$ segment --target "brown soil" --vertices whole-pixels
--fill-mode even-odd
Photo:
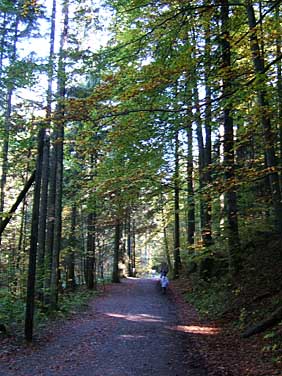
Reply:
[[[189,323],[188,330],[191,325],[195,332],[202,333],[197,342],[201,352],[207,363],[209,371],[209,376],[214,375],[239,376],[282,376],[282,370],[279,364],[275,364],[271,361],[271,357],[262,354],[262,349],[264,345],[264,333],[253,336],[247,339],[243,339],[240,332],[234,326],[233,317],[228,317],[218,320],[200,319],[197,313],[192,306],[185,302],[184,295],[190,287],[188,280],[178,280],[171,283],[171,290],[181,312],[183,322]]]

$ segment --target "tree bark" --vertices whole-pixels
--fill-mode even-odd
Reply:
[[[43,128],[39,130],[38,143],[38,153],[36,165],[35,183],[33,203],[32,218],[31,235],[30,240],[29,263],[28,271],[27,288],[26,304],[25,321],[25,339],[29,342],[31,342],[33,337],[33,323],[34,311],[35,289],[36,267],[37,248],[38,238],[39,214],[40,199],[41,179],[41,173],[43,153],[43,145],[44,141],[45,129]]]
[[[172,265],[171,256],[170,256],[168,240],[167,231],[167,226],[164,211],[163,207],[164,205],[164,200],[162,194],[161,196],[161,211],[162,225],[163,229],[164,245],[165,255],[167,263],[169,270],[173,270]]]
[[[206,187],[211,185],[212,181],[211,176],[212,150],[212,132],[211,127],[212,119],[211,98],[211,94],[212,90],[209,82],[211,71],[211,50],[210,25],[205,26],[205,65],[204,74],[205,96],[205,118],[204,122],[205,130],[205,139],[204,162],[204,183]],[[205,193],[204,204],[204,212],[203,214],[204,218],[203,239],[204,245],[210,245],[212,242],[212,218],[211,214],[212,208],[212,201],[210,193],[207,188]]]
[[[119,219],[117,219],[115,226],[115,231],[114,250],[113,269],[112,278],[112,282],[114,283],[118,283],[120,282],[119,269],[120,246],[120,242],[122,235],[122,226]]]
[[[195,210],[194,187],[194,179],[193,174],[194,176],[193,152],[193,137],[192,118],[191,103],[188,102],[188,107],[190,107],[189,112],[187,115],[187,191],[188,213],[188,222],[187,235],[188,247],[193,247],[194,243],[195,229]],[[189,92],[188,95],[189,97]]]
[[[95,289],[96,287],[96,270],[95,243],[96,219],[96,215],[93,211],[92,213],[88,214],[87,223],[87,243],[86,266],[86,284],[88,289]]]
[[[229,268],[232,274],[237,274],[239,267],[240,241],[239,238],[238,222],[237,195],[235,185],[234,187],[235,177],[234,148],[234,137],[232,111],[232,107],[230,103],[224,105],[223,114],[224,136],[224,143],[223,147],[224,151],[224,162],[226,186],[226,193],[225,197],[227,216],[227,231],[229,255]],[[221,10],[222,35],[221,38],[222,64],[223,72],[222,83],[222,94],[224,98],[229,98],[232,92],[231,57],[231,53],[229,29],[229,0],[220,0]]]
[[[36,171],[34,171],[27,182],[26,183],[23,189],[20,193],[15,202],[12,206],[9,211],[9,215],[1,222],[0,229],[0,235],[1,235],[12,218],[13,215],[16,211],[21,202],[22,202],[33,183],[34,183],[36,175]]]
[[[282,131],[282,66],[281,61],[280,59],[277,63],[277,86],[278,106],[277,119],[278,123],[278,127],[279,145],[280,145],[279,150],[279,160],[280,172],[279,170],[280,176],[280,185],[282,188]],[[277,57],[281,56],[282,50],[282,28],[280,22],[281,14],[279,6],[280,5],[279,3],[276,7],[275,15],[276,21],[276,23],[278,30],[276,41],[276,55]]]
[[[131,219],[130,210],[127,217],[127,246],[128,264],[128,276],[133,277],[133,273],[132,266],[133,262],[132,261],[132,246],[131,227]]]
[[[70,243],[70,247],[71,249],[69,254],[68,255],[67,269],[66,278],[66,288],[72,290],[70,291],[74,291],[76,286],[75,275],[75,257],[76,235],[76,223],[77,209],[75,203],[72,207],[71,214],[71,226]]]
[[[179,132],[177,128],[175,131],[175,160],[174,183],[174,259],[173,278],[175,279],[179,278],[180,268],[181,268],[180,247],[180,221],[179,217],[180,207],[179,203],[180,199],[179,175]]]
[[[38,291],[39,299],[44,300],[44,293],[45,267],[45,250],[46,230],[47,214],[48,194],[49,172],[49,135],[45,133],[45,137],[43,149],[42,166],[42,179],[41,186],[40,209],[40,213],[38,235],[38,270],[37,287]]]
[[[49,51],[48,74],[47,104],[46,109],[46,128],[43,153],[42,174],[41,200],[40,203],[40,216],[38,242],[38,292],[43,302],[44,300],[44,283],[47,278],[45,274],[48,272],[50,261],[45,261],[46,241],[47,218],[48,212],[48,195],[49,177],[50,169],[49,171],[50,157],[50,133],[51,123],[52,101],[52,88],[54,69],[54,52],[55,40],[56,18],[56,0],[53,0],[52,9],[50,39],[49,44],[50,48]]]
[[[8,170],[9,166],[8,165],[9,143],[10,135],[11,120],[12,106],[12,99],[14,88],[14,84],[10,83],[8,89],[6,99],[7,97],[6,104],[6,109],[5,113],[4,122],[5,136],[3,141],[2,156],[2,173],[0,183],[0,214],[4,213],[5,201],[5,190],[7,178]],[[10,62],[12,64],[15,62],[17,49],[18,35],[19,21],[19,17],[17,14],[15,22],[14,31],[13,47]],[[0,226],[2,221],[2,217],[0,217]],[[0,235],[0,245],[1,243],[1,233]]]
[[[58,299],[59,277],[59,261],[61,246],[62,218],[63,169],[64,125],[64,104],[66,92],[66,87],[65,54],[64,50],[66,41],[68,36],[68,1],[64,1],[63,8],[64,26],[61,35],[58,68],[58,103],[57,105],[55,122],[56,128],[56,139],[54,144],[55,158],[55,168],[56,172],[55,181],[55,210],[54,231],[54,235],[52,259],[52,264],[50,284],[50,309],[53,310],[57,309]]]

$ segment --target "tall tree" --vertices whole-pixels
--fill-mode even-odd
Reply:
[[[267,86],[265,80],[265,70],[264,57],[259,45],[256,27],[257,24],[253,5],[251,0],[246,0],[246,8],[250,32],[250,47],[252,52],[254,69],[256,76],[258,103],[260,110],[260,119],[262,124],[266,159],[266,166],[269,171],[268,173],[274,211],[276,229],[278,233],[282,234],[282,203],[281,190],[279,182],[279,178],[277,168],[277,163],[274,144],[274,134],[271,122],[271,117],[269,109],[270,105],[267,96]]]
[[[180,178],[179,155],[179,132],[178,127],[175,130],[174,161],[175,164],[174,169],[174,175],[173,179],[174,185],[174,259],[173,278],[175,279],[179,278],[180,270],[181,266],[180,249]]]
[[[212,92],[210,80],[211,73],[212,69],[211,67],[212,63],[211,47],[211,18],[210,16],[204,26],[204,41],[205,45],[204,50],[204,76],[205,98],[204,126],[205,128],[205,139],[204,162],[204,182],[205,188],[204,211],[203,215],[204,217],[204,221],[203,236],[204,244],[209,245],[212,243],[212,218],[211,214],[212,210],[212,204],[211,193],[209,192],[212,182],[211,174],[212,154],[212,103]],[[204,4],[208,6],[208,1]]]
[[[28,342],[32,341],[33,335],[33,327],[35,296],[36,263],[37,254],[38,236],[39,221],[40,195],[41,181],[42,171],[41,173],[43,154],[43,147],[45,132],[45,128],[43,127],[39,130],[38,137],[38,146],[37,153],[38,151],[36,166],[35,182],[33,203],[32,218],[31,234],[30,239],[29,262],[27,285],[26,309],[25,316],[25,337]]]
[[[120,243],[122,236],[122,225],[119,218],[116,219],[115,227],[114,246],[113,268],[112,278],[112,282],[117,283],[121,282],[120,281],[119,269],[120,251]]]
[[[54,59],[56,20],[56,0],[53,0],[52,6],[51,23],[50,34],[49,49],[48,68],[47,72],[48,80],[47,96],[46,100],[47,104],[46,107],[46,119],[44,140],[42,166],[42,179],[40,205],[40,215],[38,241],[38,286],[41,299],[44,300],[43,288],[46,280],[47,280],[45,268],[49,268],[51,256],[45,258],[46,236],[48,204],[48,189],[49,183],[50,143],[51,116],[52,112],[52,90],[54,70]]]
[[[13,77],[7,77],[8,82],[6,96],[5,110],[4,123],[4,137],[2,151],[2,173],[0,183],[0,213],[3,213],[4,209],[5,199],[5,188],[7,180],[8,168],[9,141],[10,135],[11,122],[12,106],[12,97],[14,90]],[[10,64],[13,65],[15,64],[17,55],[17,46],[19,35],[19,23],[20,21],[19,12],[16,12],[15,19],[12,26],[13,31],[12,52],[9,59]],[[0,224],[2,220],[0,216]],[[0,241],[1,243],[1,236]]]
[[[63,8],[62,10],[64,22],[60,40],[60,46],[58,66],[58,100],[55,119],[56,135],[55,141],[53,146],[54,150],[55,172],[55,197],[54,206],[55,210],[54,231],[54,236],[52,256],[52,264],[50,284],[50,308],[53,310],[57,308],[58,299],[59,277],[59,261],[61,246],[62,224],[62,205],[63,183],[63,155],[64,133],[64,126],[65,120],[64,120],[66,88],[66,54],[65,50],[68,37],[69,17],[69,5],[68,0],[63,2]]]
[[[225,100],[223,111],[224,141],[223,140],[224,159],[224,163],[226,186],[226,195],[227,227],[228,248],[230,257],[229,262],[230,269],[232,273],[236,274],[238,270],[239,265],[240,245],[238,223],[237,195],[235,185],[234,136],[233,122],[231,101],[229,100],[232,92],[232,75],[231,56],[230,37],[229,4],[229,0],[220,0],[220,4],[221,10],[220,14],[221,22],[221,43],[222,65],[223,76],[222,81],[222,95]]]

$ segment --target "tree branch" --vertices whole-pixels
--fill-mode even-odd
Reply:
[[[28,191],[35,180],[36,171],[34,171],[27,182],[26,183],[23,189],[18,196],[18,197],[15,202],[12,206],[8,213],[7,217],[2,221],[1,220],[0,229],[0,237],[3,232],[10,221],[13,215],[22,201],[25,197]]]

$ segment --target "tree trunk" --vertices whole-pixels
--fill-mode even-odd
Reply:
[[[277,310],[272,313],[272,315],[266,319],[255,325],[246,330],[242,335],[243,338],[248,338],[253,335],[256,334],[260,333],[280,323],[282,319],[282,307],[279,307]]]
[[[45,270],[45,247],[46,231],[47,213],[48,193],[49,171],[49,136],[45,132],[45,137],[43,150],[42,167],[42,179],[41,188],[40,209],[40,213],[38,235],[38,270],[37,287],[38,291],[39,299],[43,301],[44,299],[44,290]]]
[[[75,275],[75,259],[76,237],[76,223],[77,209],[75,203],[72,207],[71,214],[71,226],[70,243],[70,247],[71,249],[69,254],[68,255],[67,269],[66,278],[66,288],[72,290],[70,291],[74,291],[76,286]]]
[[[68,1],[65,1],[63,5],[64,27],[61,35],[58,68],[58,103],[56,111],[56,117],[55,121],[56,129],[56,139],[54,144],[55,158],[56,181],[55,208],[54,235],[52,259],[52,264],[50,284],[50,306],[51,310],[57,309],[59,281],[59,261],[61,246],[62,218],[62,199],[63,177],[63,154],[64,132],[64,103],[66,92],[65,51],[64,53],[65,44],[68,36]]]
[[[92,289],[96,288],[96,271],[95,242],[95,233],[96,229],[95,227],[96,217],[95,213],[91,212],[93,213],[88,214],[87,223],[87,244],[86,265],[86,274],[85,272],[86,280],[86,284],[88,289]]]
[[[190,108],[188,115],[187,122],[187,190],[188,212],[188,226],[187,233],[188,247],[194,247],[195,223],[195,211],[194,188],[194,181],[193,174],[194,176],[193,153],[193,139],[192,116],[192,112]]]
[[[0,235],[1,235],[12,218],[12,216],[15,212],[20,204],[24,199],[27,193],[35,180],[36,175],[36,171],[34,171],[32,175],[31,175],[29,179],[26,183],[23,189],[18,196],[15,202],[9,211],[9,215],[1,222],[0,229]]]
[[[203,174],[205,159],[205,151],[203,139],[202,123],[201,116],[199,100],[199,96],[197,82],[197,73],[195,68],[193,75],[194,77],[193,82],[193,95],[194,107],[196,108],[194,116],[195,116],[196,132],[197,141],[198,145],[198,174],[199,196],[198,194],[199,200],[200,228],[202,234],[205,227],[204,218],[205,220],[204,211],[203,193],[204,183],[204,172]]]
[[[211,97],[211,92],[212,92],[209,81],[210,76],[211,72],[211,50],[210,25],[208,24],[205,28],[205,67],[204,71],[205,93],[205,103],[206,101],[205,110],[205,140],[204,163],[204,182],[205,186],[211,186],[212,181],[211,176],[212,150],[212,135],[211,126],[212,120]],[[212,206],[212,201],[210,193],[207,189],[205,193],[204,204],[204,212],[203,214],[204,218],[203,239],[204,245],[210,245],[212,242],[212,224],[211,226],[212,218],[211,214]]]
[[[175,132],[175,161],[174,184],[174,259],[173,278],[175,279],[179,278],[180,268],[181,268],[180,247],[180,221],[179,217],[180,207],[179,203],[180,199],[179,174],[179,133],[178,128]]]
[[[112,282],[114,283],[118,283],[120,282],[119,269],[120,248],[120,242],[122,235],[122,226],[119,219],[118,218],[115,227],[115,231],[114,250],[113,269],[112,278]]]
[[[134,278],[136,275],[136,248],[135,231],[135,222],[133,218],[132,223],[131,229],[132,233],[131,235],[132,241],[132,272]]]
[[[279,177],[277,168],[277,164],[274,145],[275,145],[275,137],[272,129],[271,116],[269,109],[269,103],[267,97],[267,88],[264,79],[264,61],[263,56],[261,53],[256,30],[256,22],[254,10],[251,0],[246,0],[246,6],[247,14],[250,31],[250,45],[253,57],[254,68],[257,78],[257,93],[264,138],[264,143],[266,159],[266,166],[269,171],[268,173],[273,205],[274,211],[274,219],[276,230],[280,235],[282,232],[282,200],[279,182]]]
[[[278,105],[278,109],[277,118],[278,126],[279,144],[280,146],[279,151],[280,181],[280,185],[282,188],[282,172],[281,168],[282,164],[282,66],[281,61],[280,59],[277,63],[277,87]],[[279,4],[276,7],[276,14],[275,12],[276,23],[278,30],[276,41],[276,53],[277,59],[280,55],[281,57],[282,49],[282,28],[280,23],[281,15]]]
[[[41,173],[43,153],[43,145],[44,141],[45,129],[42,127],[39,132],[38,141],[38,153],[36,165],[35,185],[34,190],[34,194],[32,216],[32,221],[30,243],[29,259],[29,263],[27,285],[26,309],[25,316],[25,339],[29,342],[31,342],[33,337],[33,325],[34,309],[35,289],[36,267],[37,248],[38,238],[39,214],[40,199],[41,177]]]
[[[54,233],[55,209],[56,183],[56,174],[55,153],[54,149],[52,149],[49,162],[49,172],[50,170],[49,179],[48,195],[47,212],[46,237],[45,240],[45,251],[44,260],[45,264],[44,277],[45,281],[44,285],[45,289],[44,294],[44,301],[46,305],[50,305],[50,291],[51,279],[52,261],[53,255]]]
[[[237,198],[236,189],[234,185],[235,177],[234,152],[234,137],[232,111],[231,103],[225,105],[223,110],[224,140],[223,148],[224,150],[224,162],[226,186],[226,193],[225,197],[227,216],[227,231],[229,255],[229,267],[232,274],[236,274],[239,267],[239,257],[240,247],[237,212]],[[221,13],[222,33],[221,40],[222,62],[222,67],[223,75],[222,80],[223,84],[222,89],[222,94],[224,98],[229,98],[231,94],[232,90],[231,59],[231,54],[229,28],[229,4],[228,0],[220,0],[221,8]]]
[[[4,54],[5,50],[6,38],[7,37],[6,34],[7,18],[7,14],[5,12],[3,15],[3,21],[1,25],[2,35],[1,34],[0,51],[0,79],[2,79],[3,67]]]
[[[128,264],[128,276],[132,277],[133,276],[132,265],[133,264],[132,259],[132,246],[131,229],[131,218],[130,211],[128,215],[127,228],[127,246]]]
[[[164,201],[163,194],[161,194],[161,216],[163,232],[164,242],[164,247],[166,260],[168,267],[170,271],[173,270],[172,265],[171,257],[170,255],[168,239],[167,232],[167,227],[165,215],[164,210]]]
[[[7,178],[8,170],[9,166],[8,165],[9,143],[11,122],[12,104],[12,97],[14,89],[13,84],[10,84],[7,93],[6,108],[4,120],[4,124],[5,136],[3,141],[2,156],[2,173],[0,181],[0,214],[4,213],[5,203],[5,190]],[[14,31],[13,48],[10,63],[12,64],[16,61],[16,56],[18,37],[19,17],[16,15],[16,19],[13,33]],[[0,226],[2,221],[2,217],[0,215]],[[0,235],[0,245],[1,243],[1,233]]]
[[[50,261],[46,263],[45,257],[46,243],[46,236],[48,208],[48,195],[49,177],[50,169],[49,171],[50,155],[50,133],[51,123],[52,101],[52,89],[54,65],[54,50],[55,40],[56,18],[56,0],[53,0],[51,22],[50,40],[49,43],[50,47],[49,51],[48,74],[47,104],[46,109],[46,129],[43,153],[42,176],[41,198],[40,205],[40,216],[38,242],[38,291],[41,299],[44,300],[44,282],[48,278],[44,275],[48,272]],[[47,265],[47,271],[45,269]]]

